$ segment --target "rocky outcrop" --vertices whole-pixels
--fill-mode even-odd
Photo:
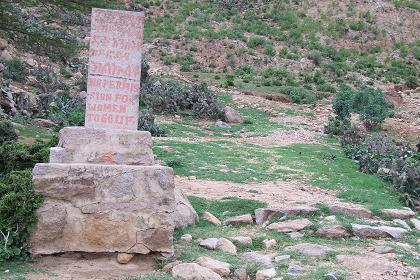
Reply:
[[[229,123],[241,123],[242,121],[243,120],[241,115],[231,107],[230,106],[226,106],[224,109],[224,117],[226,122]]]
[[[415,217],[415,212],[410,209],[406,208],[408,209],[383,209],[381,210],[382,214],[388,217],[402,219],[406,219]]]
[[[199,220],[198,216],[196,212],[186,197],[179,188],[175,188],[174,190],[175,198],[175,211],[171,213],[171,218],[174,222],[176,228],[184,227],[197,223]]]
[[[373,226],[356,224],[352,224],[352,230],[354,235],[365,238],[382,238],[391,237],[396,239],[401,238],[407,234],[409,232],[405,229],[397,227],[383,226],[377,226],[379,227]]]
[[[373,216],[372,212],[368,209],[364,207],[358,205],[348,204],[333,204],[328,206],[331,211],[334,212],[341,213],[352,217],[363,218],[372,218]]]
[[[298,231],[303,229],[313,224],[312,223],[312,222],[307,219],[296,219],[298,220],[282,221],[284,222],[273,223],[267,226],[268,229],[275,230],[275,231],[285,233]]]

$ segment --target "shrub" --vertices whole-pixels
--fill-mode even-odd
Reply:
[[[405,81],[406,86],[411,89],[416,89],[418,86],[418,81],[417,77],[413,76],[410,76],[406,78]]]
[[[13,126],[10,122],[6,121],[0,121],[0,144],[1,146],[4,142],[9,141],[15,140],[19,137],[18,136],[15,131]]]
[[[159,137],[166,136],[166,134],[165,130],[161,128],[154,122],[155,118],[152,111],[150,110],[139,111],[139,113],[138,130],[147,131],[149,131],[153,137],[154,136]]]
[[[227,87],[234,86],[235,85],[234,82],[234,75],[230,74],[226,74],[225,77],[225,85],[224,83],[225,87]]]
[[[246,65],[241,65],[235,70],[235,74],[240,77],[242,77],[254,74],[254,68],[253,70],[252,66]]]
[[[345,86],[341,86],[339,91],[336,96],[333,103],[333,109],[338,118],[342,120],[345,119],[349,119],[352,111],[353,105],[353,93],[351,89],[349,87]]]
[[[29,236],[31,228],[36,222],[36,216],[35,211],[40,206],[42,199],[40,195],[35,193],[32,186],[32,175],[29,169],[24,171],[14,171],[7,175],[0,178],[0,254],[0,262],[9,259],[24,258],[29,255],[27,251],[29,240]]]
[[[320,51],[313,51],[308,54],[308,58],[312,60],[314,63],[314,64],[319,66],[321,63],[322,59],[322,55]]]
[[[304,88],[292,86],[284,86],[282,87],[281,88],[281,92],[291,97],[292,101],[299,104],[308,104],[315,103],[316,99],[316,96],[310,91]]]
[[[324,133],[334,135],[341,135],[351,127],[351,125],[350,118],[347,118],[341,119],[337,117],[329,116],[328,120],[328,124],[324,127]]]
[[[264,37],[258,36],[252,36],[248,38],[247,46],[250,48],[254,48],[254,49],[260,46],[264,46],[266,43],[266,39]]]
[[[273,46],[274,45],[268,44],[265,46],[264,53],[265,54],[268,56],[273,57],[276,55],[276,52]]]
[[[5,79],[10,79],[21,82],[24,81],[28,73],[28,72],[24,64],[20,59],[15,57],[10,60],[5,62],[5,67],[4,72],[3,74]]]

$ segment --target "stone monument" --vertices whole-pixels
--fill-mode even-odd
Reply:
[[[50,148],[50,163],[37,164],[33,171],[33,182],[35,190],[43,195],[44,202],[37,212],[38,221],[31,235],[30,252],[35,255],[75,251],[82,252],[113,252],[146,254],[154,251],[168,257],[173,254],[172,235],[174,227],[194,223],[197,219],[196,213],[183,195],[175,191],[173,171],[168,167],[154,165],[151,136],[149,132],[137,131],[141,60],[142,37],[144,13],[135,12],[93,9],[92,14],[89,66],[85,127],[67,127],[60,130],[58,147]]]

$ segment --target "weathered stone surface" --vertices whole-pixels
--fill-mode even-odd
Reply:
[[[165,265],[162,269],[163,271],[168,273],[172,272],[172,269],[176,266],[182,263],[181,261],[175,261],[170,263],[169,263]]]
[[[190,203],[187,198],[182,192],[180,189],[175,187],[174,191],[175,199],[175,208],[171,215],[171,218],[177,228],[182,227],[184,227],[197,223],[199,220],[198,216],[196,212]]]
[[[296,219],[298,220],[293,220],[275,223],[273,223],[267,226],[267,228],[279,232],[287,233],[288,232],[293,232],[301,230],[313,224],[307,219]]]
[[[239,280],[247,280],[248,278],[247,272],[246,269],[242,268],[239,268],[235,270],[233,274],[234,277]]]
[[[208,221],[213,224],[216,225],[221,225],[221,221],[219,219],[209,212],[205,212],[202,214],[202,218],[207,221]]]
[[[226,225],[233,225],[248,224],[252,224],[253,222],[252,216],[249,214],[244,214],[246,215],[242,215],[228,218],[224,220],[223,224]]]
[[[279,255],[281,256],[277,256],[274,258],[274,262],[278,263],[280,262],[284,262],[289,260],[291,256],[289,255]]]
[[[235,243],[242,245],[247,245],[245,246],[252,245],[252,239],[250,237],[244,236],[235,236],[237,237],[232,237],[229,239]]]
[[[44,202],[37,212],[38,222],[31,235],[30,250],[32,254],[50,254],[68,251],[146,253],[152,252],[173,253],[172,240],[172,234],[174,227],[170,214],[175,207],[173,172],[171,168],[160,166],[97,165],[93,164],[37,164],[33,171],[33,180],[35,191],[43,195]]]
[[[330,227],[323,227],[318,229],[314,234],[318,236],[321,236],[331,238],[342,238],[351,236],[351,235],[347,230],[347,229],[342,226],[332,226]]]
[[[230,106],[226,106],[224,109],[224,116],[227,123],[241,123],[242,121],[242,116],[236,111],[231,107]]]
[[[375,246],[374,251],[379,254],[385,254],[393,252],[395,252],[395,249],[393,247],[380,245],[381,246]]]
[[[265,255],[255,252],[247,252],[242,254],[243,258],[250,262],[255,262],[260,264],[264,267],[267,268],[271,268],[272,266],[272,261],[273,257],[269,255]]]
[[[66,127],[59,131],[59,143],[57,147],[51,148],[50,159],[50,163],[85,163],[129,165],[153,165],[152,141],[150,133],[145,131],[123,130],[117,130],[97,129],[81,127]]]
[[[129,263],[134,256],[134,254],[122,253],[118,253],[117,256],[117,262],[121,264],[125,264]]]
[[[215,272],[221,276],[228,276],[230,273],[230,264],[228,263],[219,261],[208,257],[203,256],[198,258],[197,257],[196,263],[200,265],[201,266],[208,268]]]
[[[341,213],[349,216],[361,218],[372,218],[373,216],[372,212],[368,209],[364,207],[358,205],[346,204],[333,204],[328,206],[331,211]]]
[[[218,239],[216,238],[208,238],[204,240],[202,240],[199,244],[200,246],[211,250],[217,249],[216,248],[218,242]]]
[[[286,234],[288,235],[288,236],[294,240],[296,240],[300,239],[304,237],[304,234],[299,232],[291,232]]]
[[[260,280],[271,279],[275,277],[276,276],[276,272],[274,268],[268,268],[270,269],[259,270],[257,271],[256,276],[256,280]]]
[[[329,247],[316,244],[304,243],[300,244],[298,244],[293,246],[289,246],[284,249],[287,251],[296,251],[301,253],[307,256],[315,257],[318,256],[323,256],[327,254],[331,249]]]
[[[38,119],[34,119],[34,122],[38,125],[42,127],[51,128],[55,127],[58,125],[52,121],[47,119],[37,118]]]
[[[386,238],[384,237],[400,238],[404,236],[408,231],[405,229],[397,227],[381,226],[377,227],[373,226],[354,224],[352,224],[352,230],[354,234],[354,235],[365,238]]]
[[[180,239],[184,241],[190,242],[191,240],[192,242],[192,235],[190,234],[185,234],[183,235],[182,235]]]
[[[229,240],[225,238],[220,238],[217,243],[216,248],[223,251],[231,254],[235,254],[237,253],[237,249],[235,245]]]
[[[255,215],[256,223],[258,224],[262,224],[266,221],[273,216],[281,216],[279,217],[290,215],[297,215],[310,214],[318,212],[319,210],[318,208],[307,206],[302,206],[300,207],[278,208],[260,208],[255,210]]]
[[[406,219],[415,217],[415,212],[410,209],[382,209],[381,211],[383,215],[387,216],[388,217],[402,219]]]
[[[172,272],[172,276],[182,278],[186,280],[222,280],[221,276],[210,269],[199,265],[195,263],[183,263],[173,267]]]
[[[296,266],[289,266],[287,272],[287,274],[293,276],[297,276],[303,273],[303,268],[300,267],[295,265]]]
[[[401,226],[406,229],[410,231],[411,231],[411,227],[403,220],[399,219],[394,219],[393,222],[398,225]]]
[[[265,239],[264,241],[263,239],[264,246],[265,244],[266,249],[269,249],[277,244],[277,241],[274,239]]]
[[[416,230],[417,229],[419,232],[420,230],[420,220],[416,219],[417,218],[414,218],[410,219],[410,220]]]

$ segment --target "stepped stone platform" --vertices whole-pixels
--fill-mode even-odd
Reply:
[[[118,252],[148,254],[154,251],[166,256],[173,254],[172,235],[175,226],[180,226],[177,220],[186,220],[183,224],[194,223],[198,217],[187,201],[182,203],[184,219],[177,214],[177,206],[180,195],[175,193],[174,176],[171,168],[153,164],[152,142],[150,133],[141,131],[97,129],[81,127],[65,127],[59,133],[60,140],[58,147],[51,148],[50,163],[37,164],[33,171],[33,180],[35,191],[42,194],[44,198],[43,204],[37,211],[38,222],[32,233],[30,241],[30,252],[35,255],[74,251],[87,252]]]

